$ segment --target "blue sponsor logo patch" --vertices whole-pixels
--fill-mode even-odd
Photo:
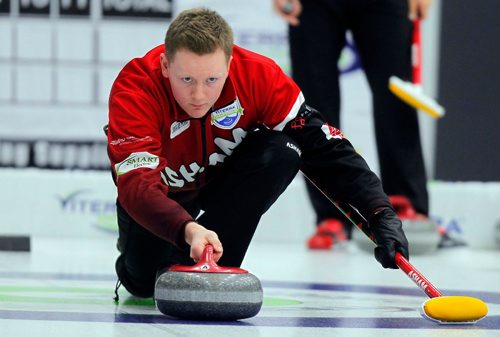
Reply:
[[[211,124],[216,126],[222,129],[232,129],[237,123],[242,115],[244,110],[239,101],[237,97],[232,103],[224,107],[220,108],[216,110],[211,113]]]

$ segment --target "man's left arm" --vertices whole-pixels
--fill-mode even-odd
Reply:
[[[319,112],[303,103],[296,117],[287,123],[283,131],[299,144],[302,152],[302,165],[301,169],[305,175],[315,182],[321,189],[334,194],[335,197],[351,204],[358,208],[363,216],[368,218],[376,208],[391,207],[387,196],[384,192],[379,179],[369,168],[364,159],[356,153],[352,145],[342,134],[339,130],[327,124],[324,118]]]
[[[304,102],[295,118],[288,122],[282,131],[290,136],[300,147],[302,152],[302,171],[310,179],[324,192],[331,197],[350,203],[359,210],[364,217],[368,219],[378,247],[375,251],[376,258],[384,267],[397,268],[394,261],[395,252],[399,251],[408,258],[408,244],[402,229],[401,223],[383,190],[381,182],[374,172],[370,170],[364,159],[356,152],[351,144],[342,134],[339,130],[327,124],[322,115],[317,111],[309,107]]]

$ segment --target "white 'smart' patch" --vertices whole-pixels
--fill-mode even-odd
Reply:
[[[158,167],[159,161],[159,157],[150,153],[146,152],[136,152],[138,153],[133,153],[128,156],[125,160],[119,163],[115,164],[115,169],[117,176],[124,174],[133,170],[141,168],[145,168],[154,169]]]
[[[325,133],[327,140],[332,139],[330,138],[338,139],[342,139],[345,137],[344,136],[341,131],[325,123],[321,128],[321,130]]]

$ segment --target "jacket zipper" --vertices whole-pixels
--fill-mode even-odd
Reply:
[[[202,153],[201,160],[201,168],[205,168],[207,160],[207,150],[206,129],[206,122],[208,114],[199,119],[201,128]],[[196,186],[198,187],[201,185],[202,181],[202,176],[204,176],[204,172],[200,172],[198,178],[197,180],[196,178]]]
[[[200,119],[201,127],[202,150],[202,161],[201,163],[203,167],[205,166],[207,158],[207,151],[206,132],[206,126],[207,114]]]

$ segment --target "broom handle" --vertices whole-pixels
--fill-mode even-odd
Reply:
[[[395,261],[397,266],[418,286],[431,298],[442,296],[442,294],[400,253],[396,251]],[[354,207],[347,203],[343,203],[339,201],[333,201],[334,205],[354,224],[360,229],[375,243],[373,234],[370,229],[367,221]]]
[[[328,194],[323,191],[308,177],[303,173],[304,177],[316,187],[319,191],[323,193],[326,198],[335,205],[335,206],[341,213],[345,215],[348,220],[362,231],[372,242],[376,244],[373,233],[370,228],[368,221],[360,214],[358,210],[348,203],[347,203],[332,199]],[[431,298],[439,297],[442,296],[441,292],[430,283],[404,256],[398,252],[396,252],[395,259],[395,263],[415,284]]]
[[[398,266],[406,275],[428,295],[428,297],[433,298],[443,296],[441,292],[430,283],[409,261],[405,259],[403,255],[396,251],[395,261]]]
[[[413,23],[412,42],[411,49],[412,57],[411,55],[412,65],[412,72],[413,84],[418,85],[416,86],[421,86],[422,82],[422,57],[421,38],[420,23],[420,19],[416,19],[412,21]]]

